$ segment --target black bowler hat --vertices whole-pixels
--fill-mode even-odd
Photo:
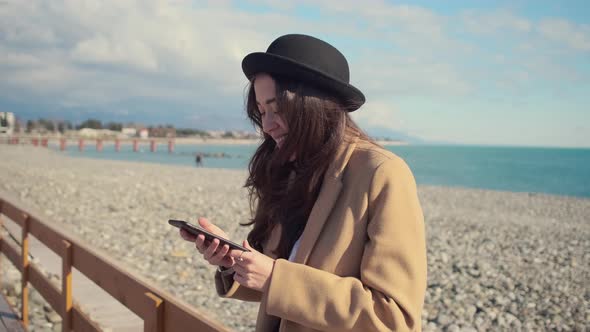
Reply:
[[[349,69],[347,61],[343,54],[330,44],[311,36],[296,34],[288,34],[278,38],[271,43],[266,52],[257,52],[249,54],[242,60],[242,69],[247,78],[251,79],[255,74],[260,73],[276,74],[308,83],[322,90],[331,92],[343,102],[349,112],[356,110],[365,102],[365,97],[361,91],[349,83]]]

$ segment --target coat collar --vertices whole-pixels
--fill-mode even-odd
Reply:
[[[331,164],[326,172],[318,197],[311,211],[305,228],[301,236],[300,244],[293,262],[306,264],[310,254],[333,207],[342,189],[342,174],[356,146],[357,137],[342,143],[336,153],[334,160]]]

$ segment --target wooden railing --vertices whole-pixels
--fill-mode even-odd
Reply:
[[[22,274],[21,317],[24,325],[28,326],[28,284],[33,285],[49,304],[62,318],[62,331],[101,331],[100,327],[73,303],[72,284],[72,268],[76,268],[88,278],[137,315],[144,320],[144,331],[230,331],[222,325],[204,316],[186,304],[129,272],[105,256],[91,249],[80,241],[57,230],[7,200],[0,198],[0,225],[3,221],[1,217],[6,217],[20,226],[22,230],[20,248],[0,236],[0,252],[6,256]],[[62,286],[61,291],[46,278],[38,267],[28,259],[29,253],[29,235],[33,236],[62,258]]]

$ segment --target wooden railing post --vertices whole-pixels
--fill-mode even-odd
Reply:
[[[63,303],[62,308],[62,332],[70,332],[72,328],[72,247],[71,243],[65,240],[62,240],[63,245],[63,249],[61,254],[62,258],[62,299]]]
[[[163,311],[164,307],[162,299],[150,292],[146,292],[145,294],[148,299],[147,300],[153,308],[152,313],[147,315],[147,317],[144,317],[144,332],[163,332]]]
[[[29,258],[28,260],[29,252],[29,229],[30,217],[26,215],[22,229],[21,253],[22,263],[22,275],[21,310],[22,321],[24,326],[28,328],[28,323],[29,319],[28,314],[28,298],[29,290],[28,292],[29,270]]]

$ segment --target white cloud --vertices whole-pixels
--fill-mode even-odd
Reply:
[[[12,68],[27,67],[36,67],[42,65],[42,61],[38,57],[31,54],[25,53],[21,51],[14,51],[4,48],[0,44],[0,64],[2,64],[6,67]]]
[[[505,10],[484,11],[466,10],[461,14],[462,26],[469,32],[488,35],[495,35],[499,34],[504,35],[507,33],[527,33],[531,31],[533,26],[533,23],[527,19],[520,17],[509,11]]]
[[[78,103],[89,102],[117,100],[123,92],[129,97],[145,95],[146,90],[158,95],[158,88],[166,92],[169,77],[189,79],[187,89],[197,85],[208,90],[208,95],[222,94],[240,90],[244,80],[239,70],[239,61],[247,51],[245,46],[253,40],[262,39],[248,30],[242,31],[239,26],[249,18],[219,6],[204,8],[195,7],[189,2],[166,3],[158,1],[115,1],[111,3],[99,1],[67,1],[62,3],[53,2],[47,5],[41,2],[32,2],[26,5],[21,2],[10,3],[0,14],[0,45],[2,49],[0,67],[10,66],[13,75],[3,78],[35,92],[50,90],[54,92],[61,86],[64,99],[75,99]],[[157,71],[161,76],[152,76],[153,81],[145,82],[146,75]],[[102,70],[93,65],[108,65],[116,68]],[[24,44],[35,44],[35,50],[24,48]],[[233,22],[237,25],[222,24],[218,22]],[[195,96],[203,94],[195,91]],[[81,81],[90,77],[94,79]]]
[[[578,24],[572,23],[563,19],[547,19],[540,22],[538,26],[538,30],[541,35],[550,40],[580,51],[590,51],[590,25],[584,24]]]
[[[63,66],[72,72],[88,71],[84,65],[112,65],[119,71],[132,75],[136,72],[157,72],[168,77],[186,77],[196,85],[207,85],[212,94],[231,95],[243,89],[244,79],[239,69],[241,58],[249,52],[264,50],[270,40],[279,34],[306,29],[312,34],[318,31],[340,31],[340,37],[354,31],[359,39],[371,32],[376,37],[382,37],[386,43],[396,44],[410,51],[421,50],[413,63],[399,57],[392,63],[386,53],[373,62],[377,67],[361,62],[354,63],[353,73],[367,94],[377,96],[389,93],[463,93],[468,90],[468,84],[460,79],[450,64],[432,62],[428,59],[429,49],[439,44],[438,51],[455,49],[457,45],[445,35],[444,20],[430,11],[419,7],[396,6],[380,1],[361,6],[354,2],[342,2],[335,10],[330,0],[318,4],[324,12],[338,12],[360,17],[371,23],[367,31],[357,31],[352,25],[340,26],[332,22],[304,23],[284,12],[255,14],[236,11],[224,4],[202,7],[187,2],[167,3],[156,1],[132,1],[108,3],[97,1],[67,1],[61,4],[21,6],[17,8],[25,19],[22,24],[29,27],[37,26],[35,20],[46,24],[39,29],[57,37],[43,40],[54,43],[43,50],[53,49],[53,56],[48,59],[47,67]],[[22,76],[21,81],[27,81],[31,86],[45,85],[47,81],[29,73]],[[393,33],[379,30],[391,24],[398,24],[402,30]],[[143,84],[126,86],[124,90],[131,95],[136,94]],[[273,26],[275,33],[261,31],[260,26]],[[269,3],[284,11],[292,10],[279,3]],[[77,75],[61,75],[60,80],[75,79]],[[109,71],[95,75],[108,80]],[[11,15],[4,26],[10,26],[15,20]],[[90,83],[87,88],[95,89],[101,86]],[[49,72],[56,69],[45,69]]]
[[[43,96],[54,94],[60,94],[72,86],[71,83],[76,81],[78,77],[78,72],[69,66],[58,63],[52,63],[41,66],[29,67],[25,69],[7,70],[4,72],[6,76],[0,80],[4,84],[17,87],[28,94],[33,93],[34,95]]]
[[[377,98],[397,96],[422,96],[426,97],[447,96],[462,96],[470,93],[472,89],[470,82],[457,71],[452,64],[441,62],[432,62],[420,58],[399,56],[385,54],[381,55],[367,55],[363,58],[371,58],[370,63],[364,64],[357,63],[356,71],[359,86],[366,90],[368,95]]]
[[[363,127],[376,127],[399,130],[403,124],[402,119],[396,118],[397,110],[390,102],[376,100],[374,101],[369,101],[357,112],[351,113],[352,118]]]
[[[154,54],[145,44],[140,41],[129,41],[125,43],[117,43],[102,36],[98,36],[91,39],[83,40],[77,44],[71,53],[73,60],[90,64],[119,64],[149,71],[157,71],[158,64]]]

